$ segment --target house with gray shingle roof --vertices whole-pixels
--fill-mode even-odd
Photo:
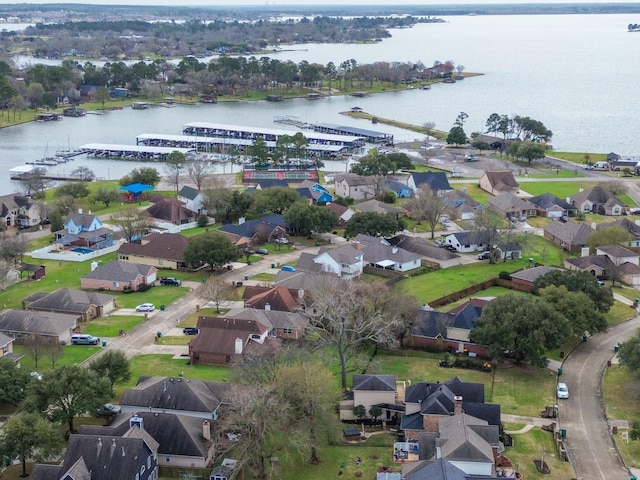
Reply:
[[[78,211],[70,213],[65,221],[63,229],[53,232],[56,238],[55,243],[59,245],[70,245],[90,248],[95,250],[105,248],[110,246],[114,243],[111,238],[112,234],[111,230],[104,228],[100,218],[90,213],[83,213],[83,209],[78,209]]]
[[[487,200],[487,207],[507,219],[514,220],[536,216],[537,210],[535,205],[528,201],[520,198],[509,192],[492,197]]]
[[[413,190],[414,194],[419,194],[419,188],[428,188],[436,194],[440,196],[453,190],[450,184],[445,172],[412,172],[407,181],[407,185]]]
[[[636,287],[640,285],[640,268],[639,264],[640,258],[636,253],[618,245],[601,246],[596,249],[596,255],[584,256],[576,258],[565,260],[565,268],[573,270],[580,270],[589,272],[597,278],[611,278],[615,276],[617,281],[619,280],[628,285]]]
[[[572,252],[579,252],[587,243],[587,239],[594,230],[589,226],[583,223],[579,223],[571,221],[565,222],[554,221],[544,227],[543,234],[544,238],[559,246],[563,249]]]
[[[81,277],[81,287],[87,289],[115,290],[122,291],[127,287],[136,292],[142,284],[150,286],[157,280],[157,268],[152,266],[132,263],[115,259],[105,265],[99,266],[89,273]]]
[[[594,213],[602,215],[622,215],[626,210],[626,205],[601,186],[597,185],[590,189],[584,190],[575,195],[571,196],[570,200],[572,205],[582,212],[589,213]]]
[[[442,351],[460,352],[465,351],[472,352],[484,357],[487,353],[486,347],[470,342],[470,336],[476,322],[480,318],[483,309],[492,298],[473,298],[448,312],[441,312],[431,309],[421,308],[416,312],[407,342],[411,347],[434,349]]]
[[[203,206],[205,199],[204,194],[195,188],[188,186],[183,186],[179,192],[177,197],[180,201],[184,203],[185,207],[189,210],[198,214],[206,214],[207,212]]]
[[[370,200],[355,204],[353,208],[358,212],[373,212],[377,213],[384,214],[390,213],[395,215],[399,215],[404,212],[399,208],[394,207],[381,201],[372,199]]]
[[[158,444],[147,432],[134,425],[124,436],[96,436],[81,434],[71,434],[68,441],[64,459],[61,465],[35,465],[31,478],[35,480],[56,480],[79,479],[104,480],[123,479],[153,480],[158,478]]]
[[[2,333],[0,326],[0,359],[9,360],[13,362],[19,366],[19,362],[23,355],[19,355],[13,351],[14,338]]]
[[[0,196],[0,218],[5,221],[6,226],[25,226],[25,227],[37,225],[42,221],[41,217],[40,210],[31,197],[14,194]]]
[[[158,443],[158,465],[178,466],[204,468],[212,461],[215,449],[211,440],[212,436],[213,424],[209,420],[177,413],[162,413],[145,411],[141,410],[132,415],[128,413],[117,414],[107,426],[87,425],[81,426],[79,433],[85,435],[91,435],[95,437],[115,436],[120,437],[126,435],[132,425],[138,425]]]
[[[537,207],[537,215],[540,216],[550,218],[561,218],[575,215],[577,208],[566,201],[561,199],[550,193],[546,193],[526,199]]]
[[[511,281],[517,290],[532,292],[535,290],[534,285],[535,281],[540,277],[543,276],[551,271],[557,270],[561,270],[560,268],[551,266],[535,266],[537,267],[528,268],[515,272],[511,274]]]
[[[453,190],[443,195],[443,201],[450,216],[450,217],[462,220],[473,220],[476,214],[484,209],[484,206],[479,203],[464,191],[457,190]]]
[[[408,235],[400,234],[387,240],[390,244],[421,256],[423,260],[436,264],[441,268],[446,268],[460,264],[460,256],[444,248],[440,248],[435,244],[421,237],[415,237]]]
[[[511,193],[515,194],[519,192],[519,185],[511,171],[507,170],[508,171],[489,171],[484,173],[480,178],[478,183],[481,188],[493,195],[498,195],[502,193]]]
[[[352,243],[354,247],[363,252],[364,264],[371,267],[404,272],[416,269],[421,266],[421,256],[390,244],[386,239],[362,234],[358,234]]]
[[[163,233],[144,236],[139,243],[125,243],[118,249],[118,259],[135,264],[151,266],[164,269],[179,269],[188,268],[184,258],[184,251],[189,242],[189,238],[179,234],[171,233]]]
[[[407,464],[403,464],[402,473],[403,480],[473,480],[479,478],[474,475],[470,475],[447,460],[442,457],[432,462],[426,461],[415,462]],[[498,480],[505,477],[485,476],[481,476],[482,480]]]
[[[596,230],[600,230],[606,228],[616,227],[621,228],[627,231],[631,234],[633,239],[626,246],[633,247],[640,247],[640,225],[632,221],[627,218],[623,218],[611,222],[601,223],[596,225]]]
[[[141,376],[134,389],[127,389],[124,393],[120,402],[123,413],[135,413],[141,410],[153,413],[174,413],[204,419],[214,420],[218,418],[224,403],[228,403],[230,384],[225,382],[212,382],[193,379],[185,379],[181,377]]]
[[[367,413],[366,418],[372,418],[369,413],[371,406],[380,406],[383,410],[382,420],[387,421],[391,420],[394,414],[393,407],[396,407],[396,397],[397,391],[395,375],[371,374],[355,374],[353,377],[353,387],[352,385],[353,398],[349,400],[345,400],[340,403],[340,420],[354,420],[357,418],[353,412],[353,407],[360,405],[364,406]],[[401,410],[399,406],[396,413]]]
[[[0,333],[10,337],[21,343],[29,336],[36,336],[42,338],[46,341],[57,343],[65,342],[70,343],[70,338],[81,317],[80,314],[68,314],[46,311],[14,310],[8,309],[0,312]]]
[[[376,198],[377,182],[373,177],[369,177],[352,173],[341,173],[334,176],[334,191],[336,195],[345,198],[351,197],[355,200],[366,200]]]
[[[341,278],[353,278],[362,274],[365,262],[363,251],[356,248],[351,244],[347,244],[336,248],[331,248],[323,247],[313,259],[313,262],[321,266],[320,271],[331,274]]]
[[[50,312],[80,315],[82,321],[87,321],[109,313],[115,309],[115,303],[116,297],[102,293],[63,288],[50,293],[38,292],[21,300],[25,310]]]
[[[309,327],[309,318],[302,312],[292,312],[270,309],[261,310],[253,308],[245,308],[241,309],[233,309],[226,314],[226,319],[253,321],[270,327],[269,336],[271,337],[287,339],[299,339],[303,337]],[[285,287],[276,287],[280,289]]]

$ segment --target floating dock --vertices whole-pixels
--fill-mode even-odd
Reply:
[[[136,160],[161,161],[165,160],[168,155],[175,151],[177,151],[185,155],[195,152],[195,148],[170,148],[157,146],[109,144],[92,143],[83,145],[78,148],[88,155],[97,158],[106,158],[124,160]]]

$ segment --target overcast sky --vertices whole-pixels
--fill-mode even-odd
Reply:
[[[75,0],[68,2],[57,0],[44,0],[8,1],[0,0],[0,4],[7,4],[24,3],[33,4],[56,3],[75,3],[109,5],[145,5],[182,6],[198,5],[219,6],[240,5],[247,6],[252,5],[256,6],[267,5],[373,5],[389,5],[393,3],[387,0],[276,0],[261,1],[255,0],[127,0]],[[397,5],[433,5],[466,4],[472,5],[479,4],[519,4],[542,3],[637,3],[639,0],[620,0],[613,2],[608,2],[600,0],[515,0],[511,1],[497,0],[478,0],[474,1],[466,0],[399,0]]]

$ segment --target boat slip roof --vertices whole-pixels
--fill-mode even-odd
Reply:
[[[215,130],[223,130],[263,135],[272,135],[277,136],[288,135],[292,136],[298,132],[291,130],[244,126],[202,122],[193,122],[185,125],[184,128],[199,128]],[[329,141],[344,142],[355,142],[363,138],[360,136],[340,135],[334,134],[327,134],[310,131],[301,132],[307,139],[313,139]]]

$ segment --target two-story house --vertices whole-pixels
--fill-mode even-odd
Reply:
[[[206,214],[207,212],[204,206],[205,198],[204,194],[200,191],[192,187],[188,186],[183,186],[178,194],[178,200],[184,203],[185,207],[189,210],[198,214]]]
[[[0,196],[0,219],[4,220],[7,227],[15,226],[20,227],[27,227],[37,225],[42,221],[40,210],[35,202],[29,197],[23,195],[13,194]]]
[[[100,219],[95,215],[88,213],[83,213],[82,208],[77,211],[68,215],[62,230],[54,232],[56,238],[55,243],[60,246],[70,246],[88,248],[92,250],[97,250],[111,246],[113,242],[111,239],[111,230],[104,228]]]

